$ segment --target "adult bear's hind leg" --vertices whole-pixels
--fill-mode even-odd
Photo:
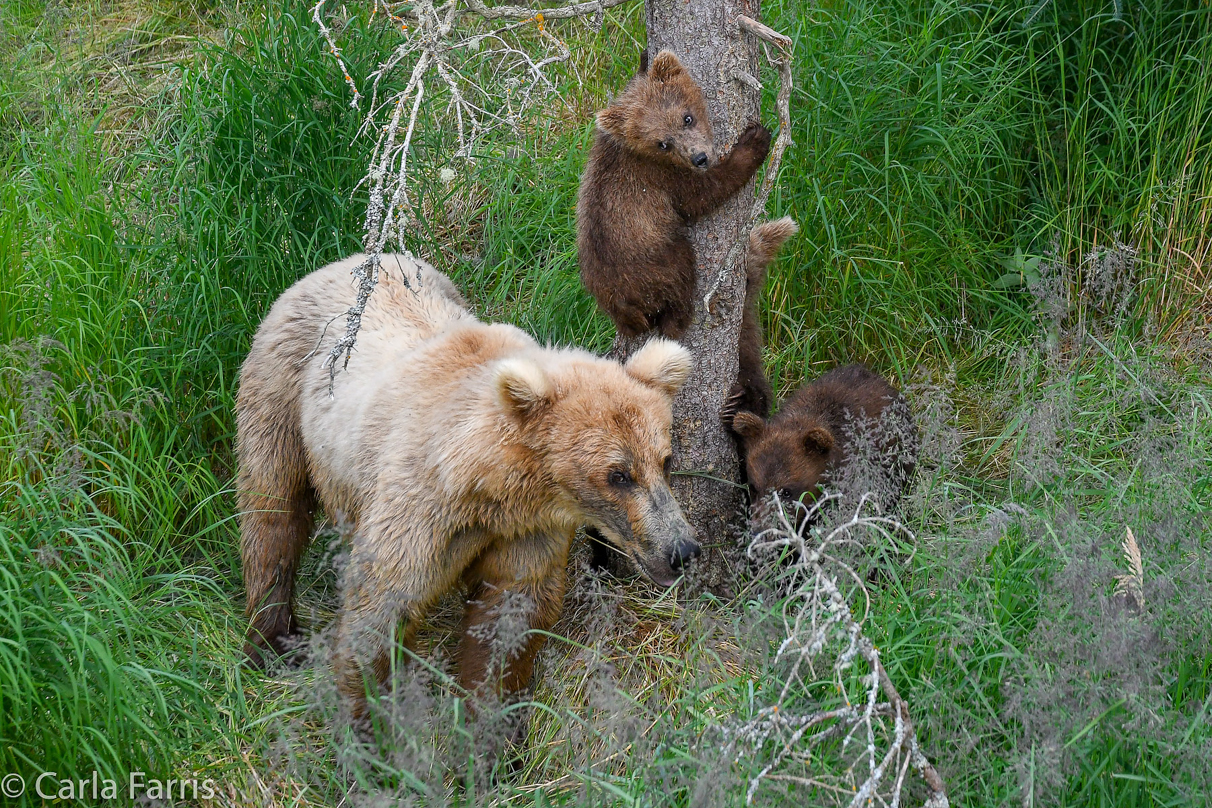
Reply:
[[[247,597],[246,614],[250,621],[245,652],[251,665],[264,668],[266,650],[281,654],[289,650],[297,630],[292,601],[296,572],[312,532],[314,499],[307,472],[305,451],[295,411],[298,403],[278,393],[273,381],[258,372],[273,370],[249,362],[243,371],[237,402],[238,501],[243,575]]]

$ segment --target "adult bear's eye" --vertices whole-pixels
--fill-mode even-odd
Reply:
[[[608,481],[611,486],[618,487],[626,487],[631,485],[632,479],[630,475],[625,471],[616,469],[611,471],[608,476]]]
[[[690,127],[694,125],[695,120],[693,116],[689,114],[686,114],[683,119],[686,127]]]
[[[668,151],[670,147],[669,142],[663,140],[658,142],[658,146],[661,151]]]

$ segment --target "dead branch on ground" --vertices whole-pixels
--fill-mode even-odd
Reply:
[[[854,581],[853,591],[868,599],[865,581],[834,554],[841,545],[858,542],[864,532],[888,540],[913,538],[897,520],[875,512],[873,500],[866,494],[842,523],[825,528],[807,527],[842,499],[834,493],[809,506],[774,499],[776,525],[755,535],[747,552],[754,561],[778,559],[791,592],[782,605],[784,639],[777,650],[776,662],[787,666],[781,674],[782,687],[774,703],[757,710],[751,718],[719,727],[736,760],[765,749],[768,763],[750,778],[746,801],[751,805],[763,781],[787,781],[848,797],[849,808],[873,804],[900,807],[907,771],[916,769],[929,790],[928,808],[944,808],[949,804],[942,779],[920,748],[908,706],[884,668],[879,650],[863,631],[864,618],[856,619],[838,579]],[[842,704],[798,715],[793,704],[823,678],[817,667],[828,661],[829,676]],[[825,772],[820,753],[823,742],[840,737],[840,749],[833,750],[846,764]],[[858,676],[860,692],[853,692],[854,666],[865,662],[866,672]]]

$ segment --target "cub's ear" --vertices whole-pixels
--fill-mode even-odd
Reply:
[[[689,351],[678,343],[658,337],[650,340],[625,363],[624,370],[631,376],[642,383],[657,388],[671,397],[676,394],[690,374],[693,364]]]
[[[766,425],[764,420],[755,414],[747,411],[740,411],[733,417],[732,430],[746,440],[752,440],[758,438],[764,432]]]
[[[668,50],[661,50],[652,61],[647,72],[651,81],[660,82],[666,82],[674,79],[685,73],[685,69],[674,53]]]
[[[520,421],[524,422],[540,416],[552,403],[554,391],[550,381],[542,369],[535,362],[525,359],[514,358],[502,361],[497,367],[494,382],[499,400],[505,410]]]
[[[803,437],[804,448],[809,454],[826,455],[833,449],[835,442],[832,432],[824,427],[817,426],[807,430]]]
[[[597,113],[596,120],[598,127],[608,134],[623,138],[629,115],[629,110],[621,104],[613,104]]]
[[[648,50],[645,48],[640,55],[639,74],[645,74],[648,72],[649,64]]]

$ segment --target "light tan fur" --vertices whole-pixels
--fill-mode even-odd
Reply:
[[[467,631],[460,651],[461,679],[468,688],[482,687],[490,676],[488,647],[475,626],[493,618],[506,592],[522,592],[531,604],[530,627],[548,629],[560,614],[570,544],[578,525],[593,525],[631,553],[652,578],[667,583],[675,577],[668,558],[692,534],[669,492],[664,465],[670,451],[671,398],[690,371],[689,352],[674,343],[654,338],[626,366],[574,349],[547,349],[513,326],[483,323],[470,314],[449,279],[426,264],[400,256],[385,256],[381,280],[364,313],[356,351],[332,384],[322,360],[345,325],[342,315],[352,295],[350,271],[363,257],[356,256],[309,274],[284,293],[265,318],[241,372],[237,406],[242,553],[250,623],[248,652],[256,664],[267,646],[281,652],[295,626],[291,602],[295,572],[309,538],[315,501],[333,518],[355,526],[334,661],[341,690],[364,712],[365,671],[381,680],[386,671],[387,641],[400,617],[408,619],[405,640],[428,607],[461,582],[468,590]],[[510,692],[526,685],[541,638],[533,634],[522,653],[508,664],[493,686]],[[632,483],[626,489],[610,482],[621,469]]]

